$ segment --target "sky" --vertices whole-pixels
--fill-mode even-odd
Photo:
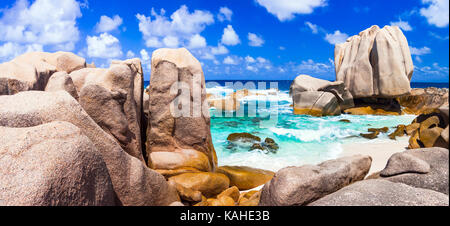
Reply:
[[[409,43],[415,70],[412,78],[413,82],[448,82],[449,70],[449,0],[404,0],[400,1],[384,0],[199,0],[182,1],[178,0],[130,0],[124,1],[102,0],[3,0],[0,3],[0,62],[8,61],[19,55],[29,51],[69,51],[84,57],[89,63],[94,62],[97,67],[108,67],[111,60],[139,57],[143,62],[145,80],[149,80],[151,55],[154,50],[165,47],[172,48],[185,47],[201,62],[206,80],[240,79],[245,80],[291,80],[301,73],[328,80],[335,80],[334,63],[334,45],[343,42],[348,38],[373,25],[395,25],[401,28]]]

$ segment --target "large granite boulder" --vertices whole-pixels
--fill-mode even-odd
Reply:
[[[70,76],[64,71],[60,72],[57,72],[51,75],[51,76],[45,88],[45,91],[51,92],[56,91],[62,91],[62,90],[66,91],[73,97],[78,100],[78,94],[76,90],[75,86]]]
[[[228,188],[229,188],[229,181],[228,177],[220,173],[204,172],[200,172],[198,173],[186,173],[170,177],[169,182],[175,183],[192,190],[201,192],[201,194],[208,198],[215,196],[219,194]]]
[[[444,105],[448,105],[449,101],[449,91],[446,87],[441,89],[433,87],[423,89],[419,88],[412,89],[411,94],[396,98],[397,100],[403,108],[403,112],[410,114],[415,114],[417,115],[425,113],[429,113],[438,108]]]
[[[130,63],[114,61],[108,69],[98,68],[86,68],[72,72],[70,76],[74,83],[79,97],[79,102],[84,109],[101,128],[114,137],[126,152],[144,162],[144,157],[142,149],[141,123],[142,119],[142,75],[140,69],[140,63],[138,59],[135,63]]]
[[[372,160],[370,156],[356,155],[332,160],[326,161],[318,165],[306,165],[299,167],[289,167],[282,169],[276,173],[272,180],[265,184],[262,190],[259,205],[266,206],[296,206],[305,205],[336,191],[350,184],[363,179],[369,171]]]
[[[415,188],[401,183],[394,183],[389,181],[377,179],[370,179],[357,182],[338,191],[330,194],[308,205],[313,206],[449,206],[449,196],[442,193],[431,190],[419,188]]]
[[[17,57],[14,59],[8,62],[0,64],[0,95],[11,95],[21,91],[32,90],[44,90],[48,80],[53,73],[59,71],[64,71],[68,73],[86,67],[86,63],[85,59],[68,52],[58,52],[54,53],[38,52],[29,52]]]
[[[394,182],[403,183],[414,187],[434,190],[449,195],[449,150],[442,148],[425,148],[423,149],[414,149],[394,154],[389,160],[385,168],[380,173],[380,178]]]
[[[295,78],[290,87],[290,94],[293,98],[294,106],[294,114],[306,114],[315,116],[338,115],[341,111],[354,106],[352,95],[346,88],[343,82],[341,81],[332,82],[312,77],[308,75],[300,75]]]
[[[106,165],[101,155],[91,141],[83,134],[79,128],[68,122],[55,122],[24,128],[16,128],[0,127],[0,205],[28,205],[46,206],[53,205],[70,206],[99,205],[116,205],[116,197]]]
[[[335,62],[336,80],[344,82],[354,98],[377,97],[391,98],[409,94],[411,90],[410,85],[410,80],[412,76],[414,67],[406,38],[397,26],[386,26],[382,29],[375,25],[354,36],[348,38],[346,42],[341,44],[337,44],[335,48]]]
[[[151,64],[152,69],[149,92],[149,115],[147,131],[147,143],[148,165],[154,169],[164,170],[166,174],[193,168],[202,171],[213,171],[218,162],[211,138],[209,108],[206,98],[205,80],[200,62],[185,48],[180,49],[159,49],[153,52]]]
[[[52,92],[28,91],[9,96],[0,96],[0,126],[11,127],[31,127],[36,126],[54,121],[67,121],[80,128],[81,132],[91,140],[97,150],[101,155],[106,164],[113,186],[115,192],[121,205],[166,205],[173,201],[166,198],[170,197],[168,185],[164,177],[156,172],[150,169],[140,160],[126,153],[112,136],[102,130],[73,97],[64,91]]]

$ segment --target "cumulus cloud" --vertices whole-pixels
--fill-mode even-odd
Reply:
[[[231,21],[231,20],[233,13],[228,7],[221,7],[217,16],[219,21],[223,22],[224,21]]]
[[[193,12],[189,12],[188,7],[183,5],[169,17],[165,17],[165,10],[162,8],[159,14],[152,8],[150,17],[142,14],[137,14],[136,16],[139,21],[139,29],[143,36],[147,47],[152,47],[156,48],[163,47],[176,47],[181,45],[186,46],[188,45],[194,35],[199,34],[204,30],[206,26],[214,23],[214,17],[209,11],[195,10]]]
[[[327,41],[331,44],[334,45],[346,42],[347,38],[349,37],[346,33],[342,33],[338,30],[337,30],[332,34],[326,34],[325,39]]]
[[[226,64],[233,65],[237,65],[238,63],[238,61],[234,58],[230,56],[228,56],[225,58],[224,59],[223,63]]]
[[[245,59],[247,63],[253,63],[257,61],[252,57],[250,56],[246,56]]]
[[[261,47],[264,43],[265,42],[263,38],[262,37],[257,35],[253,33],[248,33],[249,45],[255,47]]]
[[[189,48],[193,49],[198,48],[202,48],[207,46],[206,39],[200,35],[198,34],[196,34],[192,36],[189,41]]]
[[[8,61],[12,59],[16,56],[20,55],[27,52],[38,51],[43,51],[43,46],[39,44],[32,44],[22,45],[12,42],[7,42],[2,45],[0,45],[0,60],[3,61]]]
[[[400,21],[394,22],[390,22],[390,25],[393,26],[398,26],[401,30],[406,31],[411,31],[413,30],[409,23],[406,21],[398,20]]]
[[[229,25],[224,29],[221,41],[222,44],[227,45],[233,46],[239,44],[240,42],[239,36],[237,35],[235,31],[231,25]]]
[[[285,21],[293,19],[295,16],[295,14],[311,14],[315,8],[319,7],[323,7],[327,5],[327,0],[276,0],[278,1],[270,0],[256,0],[257,3],[266,8],[268,12],[274,15],[281,21]]]
[[[309,60],[303,61],[295,67],[296,70],[301,73],[321,73],[330,72],[333,68],[333,67],[330,62],[330,64],[316,62],[311,59],[307,59]]]
[[[133,51],[129,50],[128,52],[127,50],[126,57],[129,58],[134,58],[135,57],[135,53]]]
[[[74,0],[62,0],[58,1],[42,0],[36,0],[31,4],[26,0],[17,0],[14,5],[10,8],[3,9],[0,19],[0,42],[5,42],[2,46],[4,55],[10,49],[9,55],[13,57],[24,51],[39,50],[48,47],[52,50],[56,49],[59,50],[73,51],[75,44],[79,39],[79,31],[76,25],[76,19],[81,17],[80,4]]]
[[[119,40],[115,37],[107,33],[103,33],[98,36],[87,36],[86,40],[87,44],[87,54],[89,57],[102,58],[106,58],[108,59],[122,56],[122,52],[121,47]]]
[[[121,17],[117,15],[113,16],[113,18],[108,17],[108,16],[103,15],[100,17],[100,21],[96,24],[96,32],[99,33],[107,32],[115,30],[121,25],[123,21]]]
[[[425,46],[425,47],[420,48],[412,47],[411,45],[410,49],[411,55],[417,55],[417,56],[429,54],[431,53],[431,49]]]
[[[424,16],[427,20],[429,24],[439,27],[447,27],[449,23],[449,1],[447,0],[422,0],[422,3],[428,6],[427,8],[421,8],[420,11],[420,15]]]
[[[228,54],[229,52],[229,51],[226,47],[222,45],[218,45],[217,47],[211,47],[211,53],[214,55],[221,55]]]

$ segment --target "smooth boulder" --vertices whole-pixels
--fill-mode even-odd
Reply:
[[[243,166],[219,166],[216,171],[217,173],[221,173],[227,176],[230,180],[230,186],[236,186],[240,190],[245,190],[252,189],[261,185],[262,185],[271,180],[274,175],[274,173],[270,171]]]
[[[149,92],[149,115],[147,131],[147,146],[148,165],[154,169],[160,170],[177,171],[192,167],[202,171],[214,171],[217,164],[217,158],[211,138],[209,108],[206,96],[205,80],[200,62],[185,48],[179,49],[159,49],[153,52],[151,61],[152,69]]]
[[[25,206],[93,206],[116,205],[116,196],[107,167],[102,157],[90,139],[84,135],[80,129],[68,122],[57,121],[32,127],[18,128],[0,127],[0,182],[0,198],[2,205]]]
[[[337,82],[342,80],[354,98],[375,97],[379,97],[392,98],[409,94],[411,90],[410,83],[414,68],[408,43],[406,38],[398,26],[386,26],[380,29],[376,24],[354,36],[348,38],[346,42],[335,46],[335,69]]]
[[[175,176],[169,178],[169,182],[173,182],[191,190],[200,192],[207,198],[216,196],[229,187],[230,180],[224,175],[219,173],[205,172],[201,172],[199,173],[186,173]]]
[[[259,205],[264,206],[298,206],[305,205],[336,191],[350,184],[363,179],[369,171],[372,160],[370,156],[356,155],[332,160],[326,161],[318,165],[306,165],[298,167],[290,167],[284,168],[277,172],[271,181],[265,184],[262,190]]]
[[[150,169],[140,160],[126,153],[112,136],[103,131],[74,98],[64,91],[52,92],[32,91],[28,91],[9,96],[0,96],[0,126],[11,127],[30,127],[54,121],[66,121],[71,123],[76,126],[90,139],[101,155],[107,166],[115,192],[121,205],[130,205],[134,206],[149,205],[167,205],[174,200],[166,200],[170,197],[168,185],[164,177],[158,173]]]
[[[442,148],[425,148],[421,149],[413,149],[394,154],[389,160],[385,168],[380,173],[381,178],[394,182],[403,183],[414,187],[428,189],[444,193],[448,195],[449,193],[449,150]]]
[[[389,181],[377,179],[370,179],[357,182],[342,189],[326,196],[310,204],[310,206],[449,206],[449,199],[448,195],[431,190],[419,188],[415,188],[401,183],[394,183]]]

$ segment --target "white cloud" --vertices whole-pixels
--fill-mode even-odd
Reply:
[[[224,59],[223,63],[226,64],[234,65],[238,64],[237,60],[231,57],[232,56],[228,56]]]
[[[193,13],[189,12],[188,7],[183,5],[178,9],[169,18],[165,16],[165,11],[163,8],[158,15],[152,7],[151,16],[147,16],[140,14],[135,15],[139,21],[139,29],[142,34],[147,46],[157,48],[162,47],[187,46],[194,35],[199,34],[204,30],[206,26],[214,23],[214,17],[209,11],[195,10]]]
[[[249,45],[255,47],[261,47],[265,42],[262,37],[257,35],[253,33],[248,33]]]
[[[283,46],[280,46],[279,48],[280,50],[284,50],[287,49]]]
[[[333,68],[333,66],[329,64],[321,63],[314,62],[312,59],[308,59],[310,60],[302,61],[298,66],[297,64],[295,70],[301,73],[321,73],[330,72]]]
[[[19,55],[23,54],[27,52],[39,51],[43,51],[43,46],[39,44],[22,45],[12,42],[7,42],[2,45],[0,45],[0,60],[3,61],[8,61]]]
[[[411,45],[410,49],[411,55],[417,55],[417,56],[429,54],[431,53],[431,49],[425,46],[425,47],[420,48],[412,47]]]
[[[257,61],[252,57],[250,56],[246,56],[245,59],[247,63],[253,63]]]
[[[311,30],[313,34],[317,34],[318,32],[318,26],[314,24],[310,23],[312,22],[307,21],[306,23],[305,21],[305,25],[307,25]]]
[[[218,45],[217,47],[211,47],[211,53],[214,55],[221,55],[228,54],[229,52],[229,51],[226,47],[222,45]]]
[[[275,0],[277,1],[271,0],[256,0],[257,3],[266,8],[268,12],[276,16],[280,21],[284,21],[293,19],[295,14],[311,14],[315,8],[319,7],[323,7],[327,5],[326,0]]]
[[[207,46],[206,39],[200,35],[198,34],[196,34],[192,36],[189,41],[189,48],[193,49],[198,48],[202,48]]]
[[[346,41],[349,36],[345,33],[342,33],[338,30],[337,30],[332,34],[326,34],[325,39],[327,41],[331,44],[334,45],[341,43],[347,42]]]
[[[108,16],[103,15],[100,17],[100,21],[96,24],[96,32],[99,33],[107,32],[115,30],[121,25],[123,21],[121,17],[117,15],[113,16],[113,18],[108,17]]]
[[[149,63],[150,59],[150,57],[148,53],[145,49],[142,49],[140,52],[141,58],[143,62],[148,63]]]
[[[390,25],[393,26],[397,26],[404,31],[411,31],[413,30],[409,23],[406,21],[398,20],[400,21],[394,22],[390,22]]]
[[[228,7],[221,7],[219,11],[219,14],[217,16],[219,20],[219,21],[223,22],[224,21],[231,21],[231,20],[233,13]]]
[[[429,24],[434,25],[438,27],[443,27],[441,28],[448,26],[449,22],[449,1],[447,0],[422,0],[422,3],[429,6],[426,8],[421,8],[420,10],[420,14],[426,18]]]
[[[107,33],[102,33],[101,35],[97,36],[87,36],[86,40],[87,44],[87,54],[89,57],[102,58],[106,58],[110,59],[111,58],[120,57],[122,54],[122,52],[119,40],[115,37]]]
[[[235,31],[231,25],[228,25],[224,30],[221,41],[221,43],[225,45],[229,45],[233,46],[239,44],[240,42],[239,36],[237,35]]]
[[[135,57],[135,53],[133,51],[129,50],[128,52],[127,50],[126,57],[129,58],[134,58]]]
[[[79,39],[79,31],[76,25],[76,19],[81,17],[80,4],[74,0],[62,0],[58,1],[42,0],[37,0],[31,4],[26,0],[18,0],[12,8],[2,9],[0,21],[0,41],[14,43],[7,46],[13,45],[18,48],[25,48],[35,45],[39,45],[44,47],[48,46],[52,49],[64,48],[64,50],[70,51],[74,49],[75,44]],[[18,45],[24,45],[21,47]]]
[[[256,60],[260,63],[264,63],[268,62],[268,60],[264,58],[260,57],[257,57]]]
[[[258,68],[254,67],[255,66],[248,65],[246,68],[247,70],[255,72],[258,72]]]

